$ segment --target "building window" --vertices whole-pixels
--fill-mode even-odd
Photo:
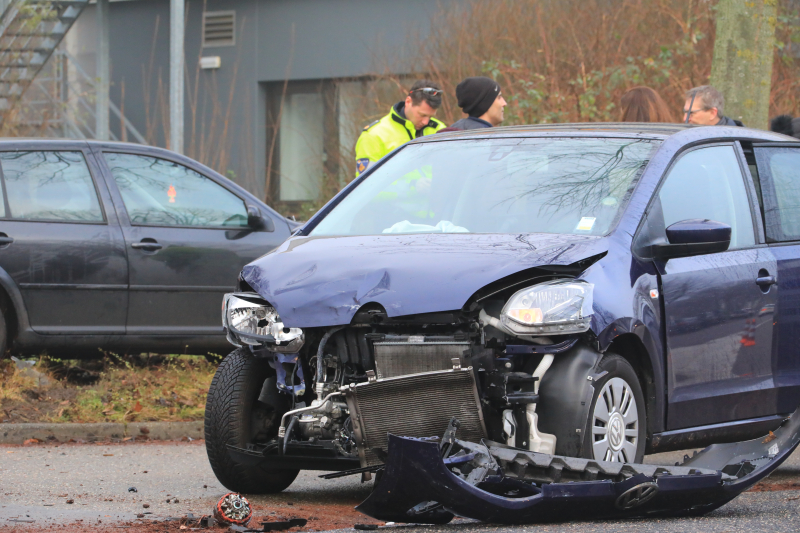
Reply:
[[[203,12],[203,47],[207,47],[230,46],[235,45],[235,11],[232,10],[228,11]]]
[[[390,111],[387,103],[402,99],[402,93],[393,82],[366,78],[350,79],[299,80],[287,82],[274,82],[267,85],[267,159],[266,196],[270,204],[287,213],[297,213],[301,216],[309,216],[297,210],[304,204],[322,204],[355,177],[354,147],[363,127]]]

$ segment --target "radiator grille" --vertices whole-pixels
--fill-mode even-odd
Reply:
[[[346,394],[358,445],[362,467],[383,463],[375,449],[386,451],[389,432],[399,436],[422,437],[441,437],[446,430],[451,417],[455,416],[462,424],[456,435],[459,439],[476,442],[485,437],[486,432],[473,375],[471,369],[427,373],[382,380],[372,383],[363,383],[349,389]]]
[[[463,354],[471,345],[467,342],[374,342],[376,376],[380,379],[420,373],[447,370],[453,368],[452,359],[457,358],[463,362]]]

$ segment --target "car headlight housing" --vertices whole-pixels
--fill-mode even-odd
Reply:
[[[240,347],[242,344],[255,345],[262,345],[272,351],[286,353],[296,353],[303,346],[305,338],[302,329],[285,327],[276,310],[258,295],[254,293],[229,293],[224,296],[222,310],[222,321],[227,333],[229,342]]]
[[[543,335],[580,333],[588,330],[593,312],[593,284],[580,280],[554,280],[520,290],[511,297],[503,308],[500,319],[503,326],[516,335]]]

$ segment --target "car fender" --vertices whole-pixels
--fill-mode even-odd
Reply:
[[[0,286],[8,296],[11,305],[16,318],[17,330],[17,336],[19,336],[24,332],[30,330],[29,322],[23,298],[18,286],[11,276],[2,268],[0,268]]]
[[[556,454],[575,457],[580,457],[584,440],[584,433],[594,391],[593,383],[599,376],[593,371],[604,354],[580,342],[569,351],[556,355],[554,361],[542,380],[539,391],[539,400],[537,404],[538,422],[539,431],[556,435]]]
[[[665,368],[663,355],[664,351],[659,332],[659,319],[646,309],[640,318],[626,317],[615,320],[602,331],[598,338],[599,350],[604,353],[609,350],[622,356],[629,360],[634,368],[640,370],[640,384],[645,397],[648,419],[648,434],[663,432],[666,413]],[[623,346],[631,346],[630,338],[634,336],[638,339],[639,349],[633,351],[624,349]],[[647,373],[653,382],[645,379]]]

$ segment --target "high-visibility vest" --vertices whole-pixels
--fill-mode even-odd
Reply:
[[[435,133],[445,127],[444,123],[432,117],[427,125],[418,133],[411,121],[401,116],[398,111],[405,103],[401,101],[394,105],[386,116],[370,124],[364,128],[357,142],[355,151],[357,176],[394,149],[411,140],[418,137]]]

